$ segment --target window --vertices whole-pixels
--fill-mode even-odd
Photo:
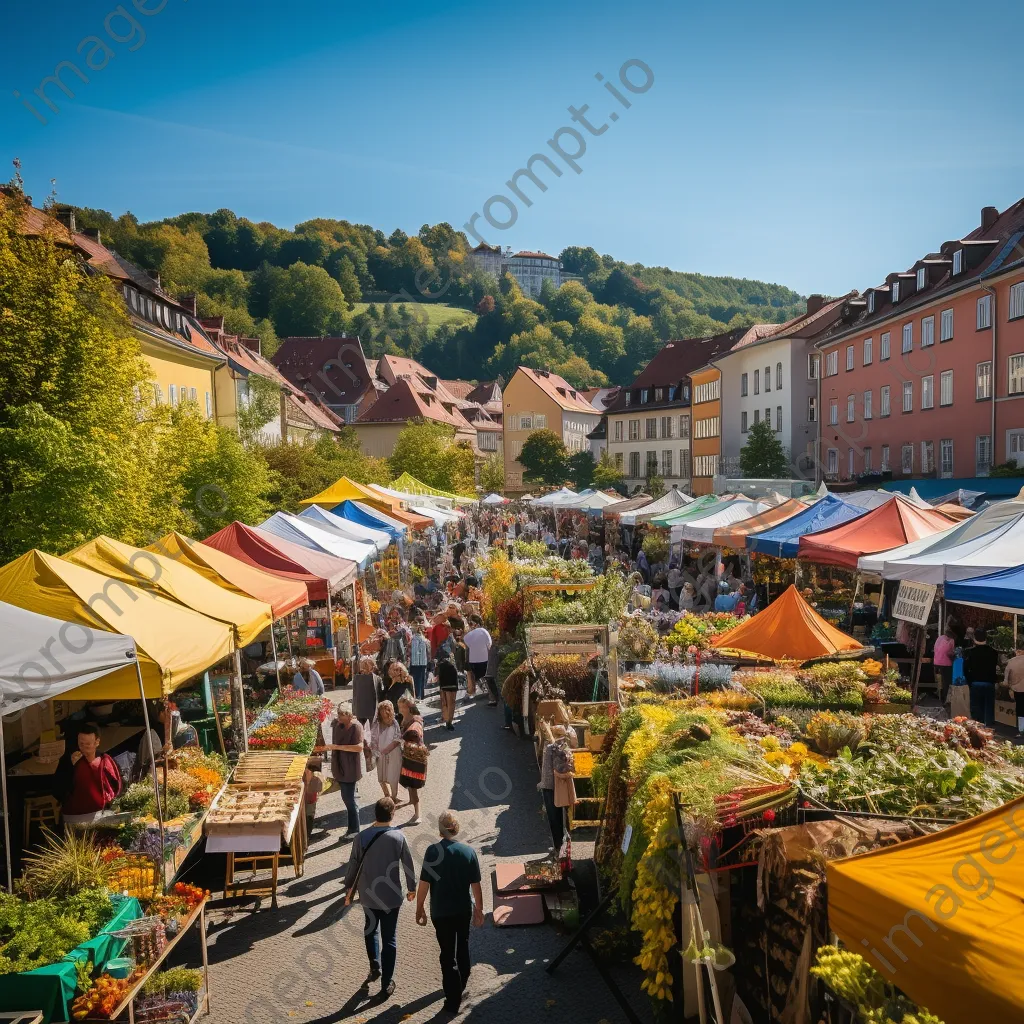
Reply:
[[[951,406],[953,403],[953,370],[947,370],[940,373],[940,406]]]
[[[838,372],[838,350],[836,349],[826,354],[826,370],[825,375],[828,376],[836,375]]]
[[[1008,318],[1012,320],[1019,318],[1024,317],[1024,281],[1011,286],[1009,296],[1009,309]]]
[[[987,476],[991,465],[991,454],[992,448],[990,435],[980,435],[976,437],[976,475],[983,476]]]
[[[661,475],[665,478],[669,478],[673,476],[673,454],[672,450],[662,450],[662,456]]]
[[[869,420],[873,418],[873,394],[871,390],[868,390],[863,393],[863,416],[864,420]]]
[[[664,395],[664,389],[660,387],[656,387],[654,394],[654,399],[655,403],[663,401]]]
[[[891,286],[891,300],[894,305],[899,302],[900,294],[900,281],[894,281]]]
[[[903,444],[901,450],[901,472],[905,475],[910,475],[913,471],[913,463],[914,449],[913,444]]]
[[[755,369],[754,374],[754,394],[757,395],[760,393],[760,371]]]
[[[614,421],[613,434],[613,440],[616,442],[622,442],[624,433],[623,429],[624,423],[620,420]]]
[[[205,394],[205,401],[206,415],[207,419],[212,418],[212,398],[211,394],[208,390]]]
[[[880,388],[880,417],[887,417],[891,415],[890,389],[890,385],[885,385]]]
[[[890,446],[886,444],[881,446],[881,455],[880,472],[890,472]]]
[[[818,419],[818,401],[817,397],[812,396],[808,398],[807,417],[807,421],[810,423],[815,423]]]
[[[954,331],[953,313],[952,309],[942,310],[940,317],[940,342],[952,340]]]
[[[809,380],[815,380],[819,378],[820,368],[820,354],[816,353],[812,353],[808,355],[808,361],[807,376]]]
[[[829,449],[827,453],[827,473],[832,476],[838,475],[838,468],[839,454],[837,449]]]
[[[661,419],[661,436],[666,439],[670,439],[673,437],[674,419],[672,416],[663,416]]]
[[[190,388],[190,397],[191,401],[195,402],[198,400],[198,396],[197,389],[193,387],[194,388]]]
[[[829,425],[838,425],[838,399],[830,399],[829,416]]]
[[[153,385],[154,395],[154,404],[158,406],[163,403],[163,392],[161,386],[155,382]]]
[[[764,389],[766,393],[771,391],[771,367],[766,365],[764,375]]]
[[[741,376],[741,397],[745,397],[748,396],[748,373],[743,373]]]
[[[851,447],[848,451],[848,467],[847,472],[848,476],[852,478],[855,474],[855,450]]]
[[[781,361],[776,364],[776,390],[781,390],[783,386],[783,365]]]
[[[990,361],[985,361],[976,364],[976,399],[981,400],[991,398],[992,390],[992,365]]]
[[[657,439],[657,418],[647,418],[645,422],[645,439]]]
[[[873,357],[872,352],[873,343],[871,337],[864,339],[863,346],[863,365],[866,366],[871,365]]]
[[[173,385],[169,385],[169,403],[172,407],[178,404],[178,392],[177,386],[172,384]]]
[[[715,476],[718,472],[719,455],[703,455],[693,457],[693,476],[699,478],[706,478]]]
[[[887,361],[890,357],[890,332],[883,332],[880,337],[880,361]]]
[[[698,439],[710,438],[719,436],[720,430],[720,418],[716,416],[697,420],[695,424],[694,436]]]
[[[923,291],[927,284],[927,269],[923,267],[917,269],[916,280],[916,288],[918,292]]]
[[[680,415],[679,420],[679,438],[690,438],[690,419],[689,415]]]
[[[546,414],[535,414],[533,418],[533,423],[534,429],[538,430],[547,428],[547,419]]]
[[[864,472],[868,473],[872,472],[872,447],[866,447],[863,452],[864,460]]]
[[[624,453],[620,452],[616,452],[614,456],[615,464],[616,468],[621,472],[624,468]]]
[[[699,385],[694,388],[693,400],[694,404],[709,402],[719,400],[721,392],[721,382],[719,378]]]
[[[953,257],[953,267],[952,271],[953,275],[957,275],[961,273],[963,269],[963,249],[954,252]]]
[[[496,432],[490,431],[478,434],[478,442],[480,450],[494,452],[498,451],[498,436]]]
[[[625,401],[624,403],[626,407],[630,407],[632,394],[630,391],[626,391],[625,396]]]
[[[904,413],[913,412],[913,383],[909,381],[903,383],[902,388],[902,409]]]
[[[985,295],[977,300],[976,325],[978,330],[987,329],[991,327],[991,295]]]
[[[760,423],[760,409],[754,409],[754,416],[753,421],[755,425]]]
[[[873,314],[875,312],[876,302],[876,295],[873,290],[868,292],[867,301],[867,309],[869,314]]]
[[[764,417],[766,424],[771,425],[771,411],[770,407],[766,407],[765,410]]]
[[[934,333],[935,320],[934,316],[929,316],[922,320],[921,344],[922,348],[933,345],[935,340]]]
[[[847,399],[846,422],[850,423],[854,422],[855,416],[855,397],[853,394],[849,394]]]
[[[925,474],[930,474],[935,472],[934,452],[934,441],[921,441],[921,472]]]
[[[780,405],[776,407],[776,419],[775,432],[781,432],[783,428],[782,417],[783,419],[783,407]]]
[[[641,404],[647,404],[649,400],[649,389],[645,388],[640,391]]]
[[[534,429],[532,414],[528,413],[520,414],[520,430],[529,431]]]
[[[902,353],[907,353],[913,350],[913,323],[909,324],[905,324],[902,329]]]
[[[926,375],[922,377],[921,390],[921,409],[930,409],[934,407],[934,375]]]
[[[691,453],[689,449],[681,449],[679,453],[679,473],[681,478],[691,478]]]
[[[635,451],[629,453],[629,477],[635,479],[641,477],[640,466],[640,453]]]
[[[851,372],[854,368],[854,345],[848,345],[846,351],[846,370]]]
[[[748,433],[748,415],[747,411],[743,410],[740,415],[741,425],[741,433]]]
[[[1009,367],[1008,394],[1017,394],[1024,393],[1024,354],[1009,356]]]
[[[631,419],[629,422],[629,440],[639,440],[640,434],[640,419]]]
[[[952,439],[944,439],[940,441],[940,474],[942,477],[949,478],[953,476],[953,443]]]

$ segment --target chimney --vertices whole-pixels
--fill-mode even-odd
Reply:
[[[160,288],[160,274],[156,269],[144,269],[145,274],[152,279],[158,289]]]
[[[241,337],[238,339],[240,344],[257,354],[261,354],[260,339],[256,338]]]
[[[197,298],[194,292],[183,296],[179,297],[178,302],[191,316],[197,317]]]
[[[102,244],[101,239],[101,233],[99,228],[83,228],[80,233],[91,240],[98,244]]]
[[[55,208],[54,215],[70,232],[76,232],[76,225],[75,212],[73,208],[64,206]]]
[[[813,315],[822,309],[825,303],[825,297],[819,294],[815,294],[808,297],[806,313],[809,316]]]
[[[981,230],[985,232],[989,231],[994,225],[998,219],[999,215],[997,207],[987,206],[982,208],[981,215]]]

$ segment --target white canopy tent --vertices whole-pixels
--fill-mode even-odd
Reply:
[[[550,506],[561,505],[578,497],[578,493],[566,487],[563,487],[558,490],[532,499],[529,503],[535,506]]]
[[[363,570],[375,558],[376,550],[373,545],[345,539],[317,526],[313,521],[284,512],[276,512],[267,520],[259,525],[257,529],[308,548],[319,549],[328,554],[356,563]]]
[[[558,507],[577,509],[583,511],[599,511],[607,506],[621,501],[621,496],[612,497],[602,491],[590,489],[582,492],[575,498],[563,503]]]
[[[639,509],[623,513],[620,517],[620,523],[624,526],[632,526],[650,521],[651,518],[668,513],[684,505],[689,504],[695,499],[674,487],[664,495]]]
[[[378,553],[383,553],[391,543],[391,535],[385,531],[378,530],[350,521],[316,505],[311,505],[299,513],[299,518],[308,519],[320,528],[332,533],[342,538],[360,543],[372,544]]]
[[[442,526],[450,522],[456,522],[460,518],[459,514],[453,511],[440,508],[423,505],[410,505],[410,511],[417,514],[433,520],[436,526]]]
[[[683,541],[711,544],[715,531],[719,528],[731,525],[759,514],[771,507],[770,503],[745,500],[737,500],[712,512],[707,516],[671,527],[671,543]]]
[[[874,489],[875,490],[863,490],[846,493],[837,494],[844,502],[869,511],[879,507],[894,497],[894,492]],[[921,507],[930,508],[924,503],[920,502],[920,499],[909,498],[911,502]]]
[[[387,497],[394,498],[407,502],[411,505],[414,503],[418,505],[451,509],[453,505],[452,499],[441,496],[425,494],[414,494],[397,490],[383,485],[375,484],[368,484],[368,489],[378,492]]]
[[[0,633],[5,639],[0,652],[0,778],[3,796],[7,882],[9,891],[13,884],[8,806],[6,758],[1,721],[4,715],[22,711],[33,704],[49,699],[122,669],[130,662],[136,665],[147,734],[150,726],[141,672],[139,668],[135,641],[129,636],[99,630],[46,616],[5,603],[0,603]],[[152,766],[154,780],[157,774],[154,762]]]
[[[499,505],[508,503],[508,499],[496,493],[492,492],[482,499],[481,503],[487,505]]]

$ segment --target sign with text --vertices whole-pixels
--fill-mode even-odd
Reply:
[[[920,626],[926,626],[937,589],[936,585],[917,583],[912,581],[902,580],[900,584],[897,596],[893,605],[893,616],[898,619],[904,620]]]

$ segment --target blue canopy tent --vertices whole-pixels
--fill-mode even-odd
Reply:
[[[777,557],[796,558],[801,537],[837,526],[866,514],[868,509],[849,504],[829,493],[798,514],[769,529],[747,537],[746,544],[748,550]]]
[[[387,517],[384,513],[380,513],[359,502],[348,500],[330,510],[335,515],[361,525],[389,533],[391,537],[397,540],[403,539],[406,533],[406,527],[397,521]]]
[[[945,600],[1015,614],[1024,613],[1024,565],[1019,565],[980,576],[963,580],[945,582],[944,587]]]

